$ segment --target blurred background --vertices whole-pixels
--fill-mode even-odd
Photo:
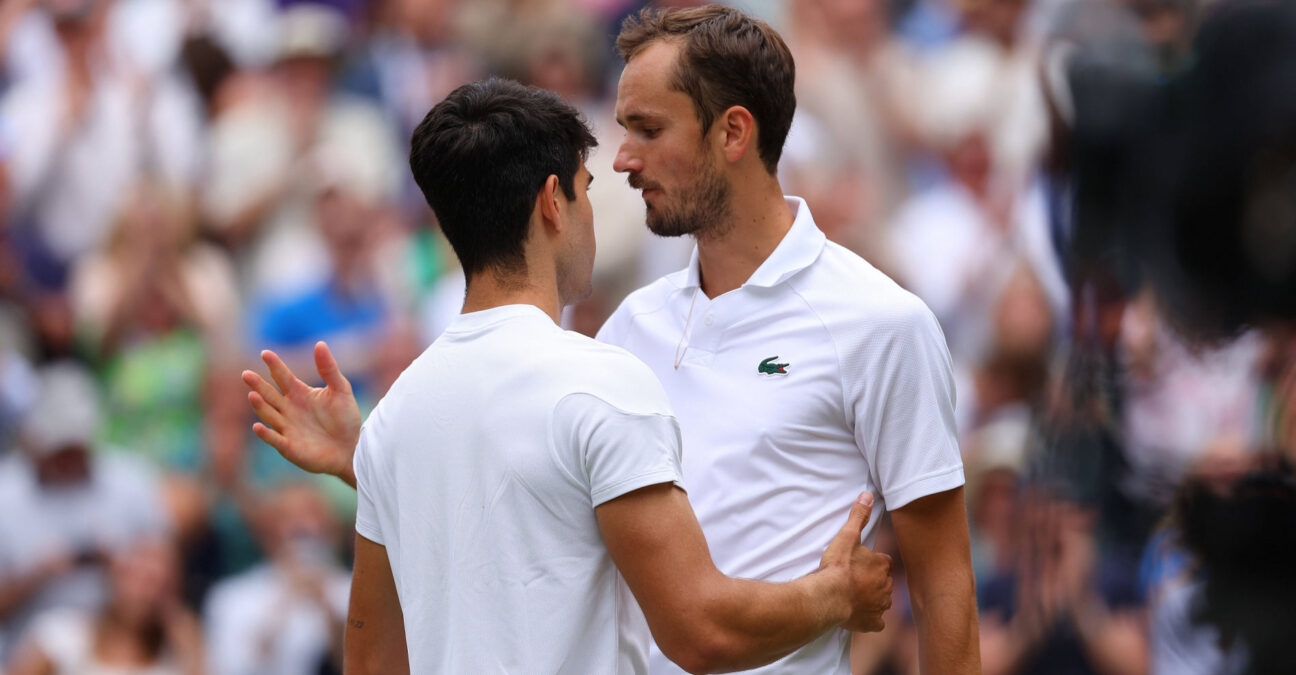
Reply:
[[[568,327],[591,335],[627,292],[685,264],[692,244],[648,235],[641,200],[610,167],[621,137],[612,112],[620,63],[611,46],[621,19],[646,4],[638,0],[2,0],[0,23],[0,664],[16,673],[88,673],[109,666],[150,673],[338,673],[354,496],[339,481],[302,474],[250,434],[252,415],[238,373],[272,347],[300,374],[313,373],[310,346],[327,339],[367,410],[461,307],[464,278],[406,168],[409,135],[428,109],[458,85],[494,73],[556,91],[582,110],[602,143],[590,160],[599,247],[594,296],[564,315]],[[796,55],[798,110],[779,171],[786,193],[806,197],[821,228],[921,297],[939,318],[953,355],[986,673],[1291,673],[1296,524],[1289,460],[1296,458],[1296,6],[1289,0],[754,0],[731,3],[777,27]],[[856,640],[855,673],[917,673],[916,637],[901,582],[886,631]],[[877,546],[899,556],[885,528]]]

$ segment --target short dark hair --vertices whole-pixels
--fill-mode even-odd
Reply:
[[[627,62],[654,41],[678,39],[683,47],[672,76],[672,86],[691,98],[704,132],[723,111],[734,105],[745,107],[757,122],[759,155],[769,173],[775,173],[796,107],[794,87],[795,67],[791,52],[777,32],[765,22],[749,17],[737,9],[713,4],[697,8],[666,10],[647,8],[625,19],[616,43],[621,57]]]
[[[524,244],[536,195],[550,175],[556,175],[567,200],[575,200],[575,175],[597,142],[577,110],[553,93],[505,79],[493,78],[459,86],[431,110],[412,134],[410,166],[415,179],[468,276],[491,267],[508,275],[525,271]]]

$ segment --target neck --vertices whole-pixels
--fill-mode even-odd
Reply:
[[[771,254],[791,228],[794,217],[787,205],[777,178],[762,171],[760,177],[754,180],[735,180],[729,222],[714,230],[723,233],[717,236],[700,236],[697,241],[702,291],[709,297],[713,298],[740,287]]]
[[[95,656],[101,663],[119,665],[146,665],[153,662],[161,648],[160,635],[160,627],[155,625],[135,627],[127,626],[110,610],[104,614],[96,624],[94,647]]]
[[[556,283],[543,284],[525,275],[502,275],[492,270],[486,270],[473,275],[468,280],[468,287],[462,312],[467,313],[513,304],[529,304],[537,307],[550,316],[556,324],[560,322],[562,303],[558,293]]]

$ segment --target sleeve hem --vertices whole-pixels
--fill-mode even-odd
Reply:
[[[682,481],[678,472],[669,468],[665,468],[636,475],[600,489],[591,494],[592,503],[595,507],[638,489],[652,485],[667,483],[672,483],[683,489]]]
[[[355,523],[355,529],[357,533],[375,543],[385,546],[385,541],[382,536],[380,528],[358,516]]]
[[[919,498],[953,489],[964,485],[965,479],[962,465],[958,464],[917,478],[899,487],[884,492],[887,510],[895,510],[905,506]]]

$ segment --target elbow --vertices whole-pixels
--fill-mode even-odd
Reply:
[[[669,645],[659,640],[659,645],[664,655],[686,672],[696,675],[734,670],[741,660],[737,645],[717,634],[694,633],[672,641]]]

